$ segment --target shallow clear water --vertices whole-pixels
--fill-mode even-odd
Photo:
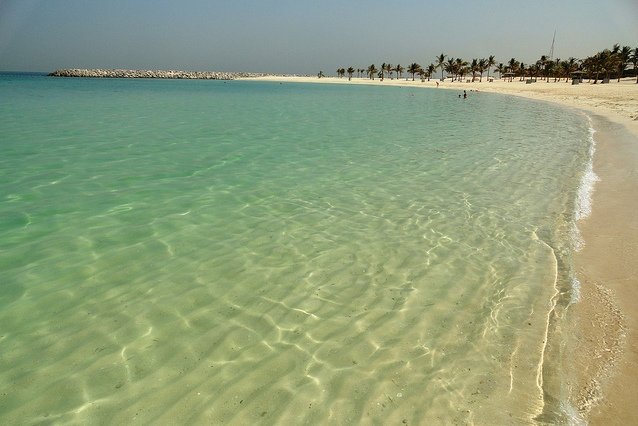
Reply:
[[[129,422],[274,423],[474,423],[560,421],[563,386],[560,380],[559,313],[571,298],[571,254],[578,187],[588,163],[590,144],[589,123],[582,115],[546,104],[481,93],[460,100],[454,91],[245,82],[63,79],[0,75],[0,363],[0,419],[10,422]]]

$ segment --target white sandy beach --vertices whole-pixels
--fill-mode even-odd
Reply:
[[[572,402],[587,418],[589,424],[638,424],[638,412],[634,408],[635,396],[638,391],[638,274],[638,155],[638,86],[634,77],[607,84],[592,84],[586,79],[580,84],[539,80],[531,84],[515,79],[511,82],[497,79],[489,83],[484,75],[482,82],[452,82],[448,79],[439,83],[438,90],[467,91],[469,96],[473,96],[473,91],[507,94],[556,103],[586,111],[593,119],[596,145],[594,171],[600,179],[594,189],[592,214],[578,224],[586,245],[577,255],[575,262],[581,287],[581,301],[572,307],[569,323],[577,326],[573,331],[573,341],[566,350],[571,356],[566,362],[566,371],[571,372],[569,384]],[[347,78],[281,77],[263,77],[255,80],[264,81],[378,85],[437,88],[436,80],[423,81],[404,78],[400,79],[370,80],[366,78],[353,78],[350,82]]]

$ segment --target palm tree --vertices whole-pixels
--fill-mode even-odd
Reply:
[[[598,79],[598,73],[602,71],[605,73],[605,79],[608,80],[610,71],[616,69],[617,65],[617,56],[608,49],[603,50],[595,55],[595,64],[597,72],[596,77],[594,84],[596,84]],[[614,50],[615,49],[618,45],[614,46]]]
[[[469,71],[468,64],[469,66],[468,62],[460,58],[456,58],[455,63],[454,69],[457,75],[459,80],[462,80],[463,76]]]
[[[589,65],[590,72],[594,74],[594,80],[593,84],[597,84],[598,80],[599,74],[603,68],[603,65],[605,61],[605,55],[604,50],[603,52],[599,52],[591,57],[587,59],[589,59],[588,67]]]
[[[552,68],[554,76],[554,82],[556,82],[560,80],[560,76],[561,68],[560,64],[561,62],[560,58],[556,58],[553,63]]]
[[[522,81],[525,79],[526,73],[527,71],[528,73],[528,69],[524,63],[520,63],[519,67],[518,68],[518,74],[520,78],[519,82],[520,81]]]
[[[430,79],[435,70],[436,70],[436,66],[432,63],[428,65],[427,69],[428,81],[430,81]]]
[[[490,72],[490,68],[496,65],[495,57],[494,55],[490,55],[487,60],[487,76],[489,81]]]
[[[386,69],[387,65],[388,64],[384,63],[381,65],[380,72],[380,80],[383,81],[384,79],[384,73]]]
[[[349,80],[350,82],[352,78],[352,74],[353,75],[355,71],[353,67],[349,67],[347,70],[347,71],[349,78]]]
[[[590,83],[591,81],[591,75],[593,64],[593,57],[591,56],[586,58],[581,61],[581,69],[585,72]]]
[[[456,80],[455,79],[456,66],[456,62],[454,58],[450,57],[445,64],[445,70],[448,74],[448,76],[452,76],[452,81]]]
[[[426,70],[421,67],[420,66],[417,72],[418,73],[420,77],[422,82],[426,81],[425,80],[425,78],[428,74],[427,70]]]
[[[499,63],[497,67],[496,65],[496,72],[500,73],[499,74],[499,78],[502,78],[502,75],[504,71],[505,67],[503,63]]]
[[[545,69],[546,77],[546,82],[550,83],[550,75],[554,74],[555,64],[555,62],[551,60],[548,60],[546,63]]]
[[[617,52],[618,60],[618,81],[619,83],[625,69],[627,65],[630,63],[631,49],[629,46],[624,46]]]
[[[476,81],[475,80],[475,75],[478,71],[478,59],[474,58],[471,63],[470,68],[471,73],[472,71],[472,82]]]
[[[320,71],[317,76],[318,76],[319,79],[325,77],[324,73],[322,72],[324,71]]]
[[[547,75],[546,74],[546,67],[548,60],[546,55],[542,55],[538,61],[537,60],[537,64],[539,67],[539,71],[543,71],[543,74]]]
[[[508,64],[509,70],[509,72],[515,75],[517,74],[520,64],[515,58],[511,58]],[[510,77],[510,81],[512,81],[512,80]]]
[[[483,58],[479,60],[478,65],[478,70],[480,74],[480,82],[482,82],[482,74],[484,73],[487,66],[487,59]]]
[[[528,77],[534,81],[538,81],[538,75],[540,71],[536,63],[532,63],[534,64],[525,65],[527,64],[521,64],[521,67],[524,67],[526,77]]]
[[[560,77],[559,78],[559,82],[561,77],[565,77],[566,82],[567,81],[569,80],[569,76],[571,72],[571,68],[570,64],[568,60],[562,60],[559,64],[559,73]]]
[[[374,80],[374,76],[377,72],[378,71],[373,63],[366,69],[367,74],[371,80]]]
[[[392,79],[392,73],[394,70],[393,66],[389,63],[385,65],[385,70],[390,78]]]
[[[571,57],[567,60],[562,62],[561,65],[562,66],[564,71],[563,70],[566,80],[566,82],[569,82],[570,77],[572,73],[578,70],[578,66],[576,58],[572,57]]]
[[[403,67],[399,64],[398,63],[394,69],[394,70],[397,74],[397,78],[400,79],[404,70],[404,67]]]
[[[412,81],[414,81],[415,75],[419,70],[422,67],[417,63],[413,63],[411,64],[410,64],[407,70],[408,73],[412,74]]]
[[[631,54],[630,60],[633,66],[634,72],[636,75],[636,84],[638,84],[638,47],[633,50],[632,56]]]
[[[436,58],[437,63],[436,67],[441,69],[441,81],[443,81],[443,73],[446,63],[445,65],[445,61],[446,55],[442,53]]]

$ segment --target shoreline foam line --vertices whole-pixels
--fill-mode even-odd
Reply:
[[[586,115],[589,122],[589,158],[586,165],[586,169],[582,177],[577,196],[576,215],[575,220],[579,221],[590,216],[592,209],[592,197],[595,189],[595,185],[600,179],[593,169],[593,161],[596,150],[596,141],[594,136],[596,132],[590,116]]]
[[[553,293],[550,298],[550,308],[547,313],[544,334],[544,338],[537,367],[536,376],[536,384],[539,391],[539,396],[542,405],[540,411],[536,417],[542,416],[546,406],[546,390],[544,386],[544,380],[543,376],[545,363],[545,356],[549,342],[551,324],[552,322],[552,317],[555,313],[560,293],[558,286],[559,269],[558,262],[554,248],[542,239],[534,232],[533,237],[540,243],[548,248],[552,252],[553,268],[553,273],[554,277],[553,282]]]
[[[594,171],[593,165],[596,148],[595,134],[596,130],[593,126],[591,115],[585,113],[589,124],[589,149],[588,158],[580,184],[577,191],[577,196],[575,208],[575,215],[572,230],[572,235],[573,245],[575,253],[581,251],[585,244],[585,241],[578,225],[580,221],[585,219],[591,215],[593,199],[596,183],[601,179]],[[571,277],[571,285],[572,295],[569,304],[577,303],[581,297],[581,283],[574,273]]]

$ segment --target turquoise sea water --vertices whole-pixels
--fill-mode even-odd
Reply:
[[[76,423],[331,424],[481,424],[564,421],[566,388],[562,375],[560,320],[574,293],[571,259],[576,243],[574,221],[579,209],[579,191],[590,160],[591,134],[586,116],[547,104],[482,93],[459,99],[454,91],[404,88],[246,82],[60,79],[37,76],[2,75],[0,79],[0,418],[4,424]]]

